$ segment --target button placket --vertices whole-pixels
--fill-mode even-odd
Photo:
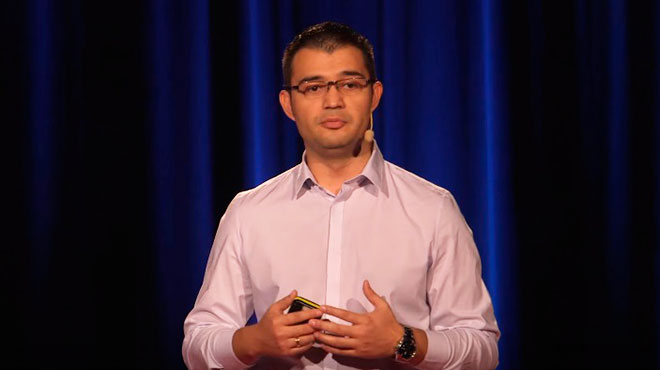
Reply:
[[[344,200],[337,200],[330,205],[330,213],[327,266],[326,295],[326,303],[336,307],[340,307],[341,273],[341,248],[343,228],[343,220]],[[343,322],[338,319],[330,317],[330,320],[337,322]]]

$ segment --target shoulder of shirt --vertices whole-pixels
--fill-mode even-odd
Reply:
[[[259,185],[253,188],[239,192],[234,198],[231,203],[232,206],[239,206],[243,207],[252,204],[260,203],[268,199],[279,199],[279,197],[272,197],[273,193],[282,192],[286,192],[282,195],[291,194],[292,182],[292,176],[294,176],[294,171],[300,164],[297,165],[265,181]]]
[[[407,186],[414,188],[416,194],[428,199],[429,196],[445,199],[453,200],[453,196],[450,191],[427,180],[411,172],[388,161],[385,161],[386,167],[392,175],[394,181],[405,184]]]
[[[397,182],[397,187],[407,187],[410,191],[406,192],[412,199],[406,199],[406,202],[411,202],[423,208],[428,207],[429,214],[436,214],[436,222],[451,220],[463,223],[472,234],[472,231],[462,214],[459,206],[455,198],[450,191],[398,166],[386,161],[386,165],[389,169],[394,182]]]

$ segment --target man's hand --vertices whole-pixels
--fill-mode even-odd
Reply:
[[[370,359],[389,357],[393,355],[397,344],[404,334],[403,328],[397,321],[389,305],[385,299],[374,292],[366,279],[363,284],[363,290],[366,297],[375,307],[374,311],[365,314],[361,314],[325,305],[321,307],[321,311],[354,324],[351,326],[343,325],[327,321],[313,319],[309,322],[315,330],[314,337],[324,350],[330,353],[361,358]],[[329,332],[336,335],[327,334],[323,332]]]
[[[272,304],[257,324],[237,330],[233,338],[233,346],[234,352],[240,360],[247,364],[255,363],[260,356],[297,356],[308,350],[314,343],[313,329],[307,321],[314,318],[320,318],[323,313],[319,310],[304,310],[288,314],[283,313],[290,306],[297,294],[295,290],[287,296]]]

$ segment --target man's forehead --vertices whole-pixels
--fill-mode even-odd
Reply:
[[[357,47],[350,45],[338,47],[330,51],[321,48],[305,47],[300,49],[294,56],[292,63],[292,77],[294,80],[316,76],[328,77],[346,75],[356,75],[356,72],[368,78],[368,73],[363,54]]]

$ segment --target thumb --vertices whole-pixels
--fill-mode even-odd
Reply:
[[[372,288],[368,280],[365,280],[363,284],[363,290],[366,297],[369,301],[370,302],[377,308],[387,304],[383,297],[379,296]]]
[[[286,296],[279,300],[275,302],[271,305],[271,309],[275,310],[278,313],[283,313],[284,310],[291,305],[293,301],[297,295],[297,292],[298,291],[294,290]]]

